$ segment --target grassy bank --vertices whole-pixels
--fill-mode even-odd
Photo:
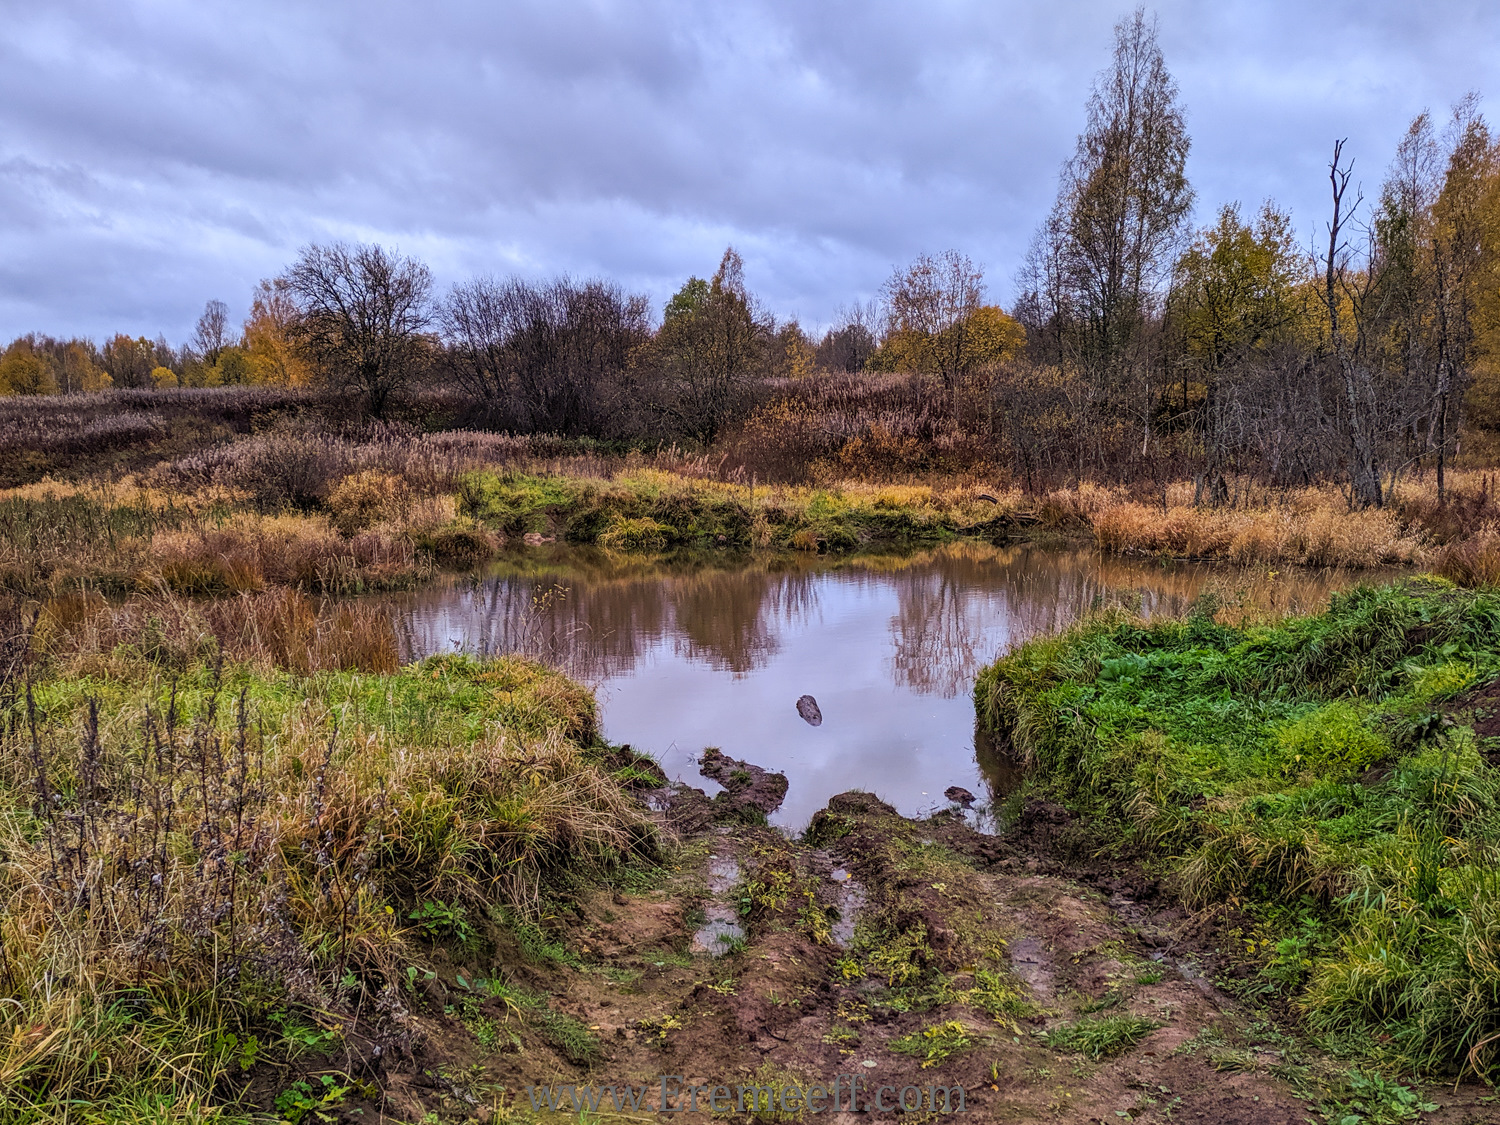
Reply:
[[[1033,767],[1036,787],[1087,819],[1077,844],[1131,856],[1165,876],[1189,905],[1237,906],[1247,918],[1238,957],[1254,972],[1244,992],[1290,1000],[1310,1028],[1337,1049],[1388,1058],[1404,1066],[1452,1072],[1471,1067],[1492,1077],[1500,1066],[1500,796],[1489,695],[1500,671],[1500,594],[1460,590],[1440,580],[1420,579],[1336,595],[1326,613],[1270,627],[1228,628],[1206,615],[1156,625],[1105,616],[1057,637],[1034,640],[981,672],[975,692],[980,719]]]
[[[850,483],[824,487],[752,486],[641,469],[608,479],[487,472],[471,473],[459,483],[459,510],[510,539],[539,534],[623,550],[659,551],[677,548],[795,549],[805,551],[848,551],[871,546],[920,546],[947,541],[962,535],[1003,535],[1019,518],[1014,507],[995,498],[981,499],[982,488],[972,484],[903,486]]]
[[[789,550],[822,553],[914,550],[963,537],[1085,543],[1118,555],[1221,561],[1247,566],[1422,567],[1471,586],[1500,580],[1500,507],[1491,473],[1473,469],[1452,470],[1442,503],[1431,478],[1403,479],[1381,509],[1352,509],[1344,492],[1331,484],[1273,489],[1249,479],[1232,480],[1216,505],[1190,480],[1135,487],[1087,482],[1028,493],[980,463],[960,470],[894,466],[874,457],[811,460],[797,484],[764,484],[728,451],[632,450],[588,441],[318,419],[298,413],[312,404],[226,400],[202,404],[185,392],[172,424],[182,440],[134,447],[128,461],[84,454],[105,404],[92,402],[91,412],[47,414],[45,446],[74,451],[64,474],[0,491],[0,589],[37,597],[85,587],[113,594],[148,591],[211,595],[291,587],[310,592],[347,593],[415,587],[443,567],[470,568],[509,544],[548,538],[649,555],[682,550]],[[189,427],[192,409],[230,408],[231,424]],[[35,419],[23,410],[6,422],[18,443]]]
[[[633,774],[598,741],[592,699],[584,689],[541,666],[519,659],[436,658],[392,672],[287,670],[270,640],[249,641],[273,614],[248,612],[207,654],[177,645],[204,623],[119,608],[83,610],[54,602],[43,611],[29,643],[15,641],[19,614],[10,619],[0,771],[0,1122],[240,1120],[258,1109],[289,1121],[312,1121],[334,1104],[381,1104],[377,1075],[410,1052],[409,997],[448,942],[462,946],[467,963],[496,963],[549,884],[600,872],[655,848],[655,829],[625,788]],[[333,623],[300,656],[326,667],[370,662]],[[529,997],[527,1021],[545,1029],[560,1020],[541,998]],[[564,1019],[568,1036],[588,1035]]]

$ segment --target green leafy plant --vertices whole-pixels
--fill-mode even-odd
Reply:
[[[472,943],[478,935],[468,921],[466,908],[458,904],[450,905],[441,900],[425,900],[408,915],[409,920],[416,922],[427,937],[434,939],[453,938],[465,945]]]
[[[1433,1103],[1424,1101],[1414,1091],[1375,1072],[1352,1070],[1341,1086],[1329,1094],[1319,1107],[1331,1125],[1394,1125],[1416,1119],[1420,1113],[1434,1112],[1438,1107]]]
[[[337,1119],[332,1111],[342,1105],[353,1084],[341,1085],[337,1079],[330,1075],[319,1076],[319,1086],[314,1086],[305,1080],[298,1080],[275,1097],[274,1106],[281,1119],[289,1125],[299,1125],[310,1118],[322,1122],[332,1122]]]
[[[895,1040],[890,1044],[891,1050],[918,1058],[923,1068],[940,1064],[953,1055],[974,1045],[965,1026],[960,1021],[947,1021]]]
[[[262,1050],[262,1044],[258,1037],[251,1035],[240,1036],[232,1032],[222,1031],[215,1036],[215,1054],[230,1065],[241,1071],[249,1070],[255,1065]]]
[[[334,1047],[342,1037],[342,1031],[337,1028],[323,1028],[304,1022],[291,1013],[282,1012],[269,1013],[268,1021],[280,1031],[285,1049],[292,1056],[307,1053],[326,1053]]]

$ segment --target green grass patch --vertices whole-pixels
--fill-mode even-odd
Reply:
[[[428,962],[432,943],[475,951],[508,930],[525,958],[577,966],[579,961],[532,920],[556,888],[586,884],[630,859],[643,872],[657,859],[654,828],[612,773],[610,750],[596,739],[592,696],[560,674],[524,660],[444,656],[384,676],[347,672],[299,676],[240,667],[188,666],[174,677],[133,664],[128,675],[47,678],[0,696],[0,889],[6,901],[0,916],[0,1037],[17,1041],[26,1027],[54,1029],[14,1059],[0,1095],[0,1122],[48,1119],[56,1105],[93,1103],[99,1120],[124,1119],[128,1105],[174,1105],[183,1119],[218,1119],[247,1086],[250,1069],[331,1054],[354,1018],[379,1020],[388,995],[423,1004],[444,986]],[[481,1008],[480,985],[516,1011],[568,1060],[587,1064],[600,1050],[588,1027],[530,996],[458,975],[457,985],[471,994],[448,1004],[482,1047],[513,1048],[514,1036]],[[290,1090],[284,1112],[315,1120],[341,1097],[312,1085]],[[317,1009],[288,1009],[287,995],[320,996]]]
[[[513,539],[529,534],[548,534],[621,551],[660,552],[680,548],[776,548],[841,553],[874,544],[909,546],[942,543],[964,533],[995,534],[995,514],[969,497],[957,501],[920,488],[758,488],[642,471],[606,480],[555,476],[541,477],[513,471],[478,471],[463,477],[458,495],[461,513]]]
[[[1461,1069],[1473,1058],[1493,1074],[1500,1033],[1500,774],[1480,750],[1461,693],[1500,676],[1500,592],[1460,590],[1440,579],[1417,579],[1337,594],[1325,613],[1268,626],[1228,628],[1205,614],[1150,624],[1104,613],[1064,634],[1030,642],[981,672],[975,689],[978,715],[1032,766],[1032,792],[1061,801],[1086,818],[1094,837],[1164,873],[1191,904],[1236,901],[1258,924],[1239,952],[1262,969],[1250,988],[1291,997],[1315,1032],[1418,1068]]]
[[[1101,1018],[1080,1020],[1073,1024],[1053,1030],[1047,1034],[1048,1046],[1061,1050],[1082,1054],[1096,1060],[1120,1053],[1137,1044],[1161,1024],[1147,1019],[1123,1015]]]
[[[934,1025],[891,1042],[890,1050],[920,1059],[922,1068],[938,1065],[954,1055],[975,1045],[974,1041],[963,1024],[957,1020]]]

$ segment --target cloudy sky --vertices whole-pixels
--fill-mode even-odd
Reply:
[[[0,337],[27,331],[100,336],[118,331],[185,339],[206,298],[221,298],[241,317],[256,279],[276,273],[310,240],[373,239],[426,259],[443,285],[476,273],[608,275],[661,301],[690,273],[709,274],[727,242],[746,255],[748,280],[774,312],[819,325],[845,303],[873,295],[892,267],[923,251],[958,247],[986,266],[993,299],[1009,301],[1013,276],[1081,125],[1090,80],[1106,63],[1123,0],[1011,3],[998,0],[640,0],[442,1],[0,0]],[[1310,237],[1323,209],[1330,142],[1343,136],[1371,195],[1410,116],[1428,106],[1441,113],[1469,89],[1500,95],[1500,5],[1485,1],[1163,0],[1154,7],[1168,64],[1179,82],[1194,142],[1189,168],[1203,221],[1224,201],[1281,200]]]

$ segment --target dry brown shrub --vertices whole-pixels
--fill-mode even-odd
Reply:
[[[383,673],[394,672],[399,665],[399,648],[390,613],[380,606],[327,602],[319,605],[297,591],[281,589],[216,601],[203,608],[205,617],[226,651],[241,659],[252,659],[302,674],[326,670],[344,670]]]
[[[1048,527],[1062,527],[1093,524],[1098,515],[1111,505],[1119,502],[1123,494],[1117,489],[1102,487],[1086,481],[1074,488],[1053,490],[1038,498],[1035,505],[1035,511],[1040,522]]]
[[[391,473],[374,470],[363,470],[343,478],[330,491],[326,505],[338,530],[346,535],[352,535],[381,523],[394,522],[404,518],[411,506],[411,491],[404,478]]]
[[[932,466],[932,449],[910,435],[897,435],[881,423],[873,423],[867,432],[850,440],[838,451],[837,462],[841,471],[879,476],[906,475],[924,472]]]
[[[69,592],[50,599],[41,606],[32,643],[38,652],[63,663],[71,673],[132,677],[142,662],[158,668],[182,670],[197,661],[225,659],[305,674],[334,669],[388,674],[399,666],[399,646],[389,612],[382,606],[356,602],[316,601],[292,589],[277,588],[199,603],[163,589],[112,603],[94,592]]]
[[[1106,550],[1129,554],[1163,554],[1186,558],[1223,558],[1240,563],[1283,562],[1332,567],[1371,567],[1386,564],[1411,565],[1425,558],[1420,540],[1404,535],[1396,516],[1384,510],[1347,511],[1328,507],[1325,498],[1298,497],[1294,506],[1249,511],[1190,507],[1154,507],[1132,502],[1115,503],[1099,510],[1092,519],[1096,542]],[[1325,500],[1316,506],[1309,499]]]

